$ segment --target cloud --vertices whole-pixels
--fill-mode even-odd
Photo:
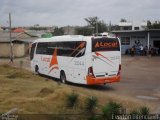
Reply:
[[[0,18],[1,16],[0,24],[2,24],[6,25],[6,22],[8,18],[8,12],[11,12],[12,14],[13,25],[17,26],[19,25],[23,26],[28,25],[40,24],[41,25],[56,25],[60,26],[69,25],[84,25],[86,24],[84,20],[84,18],[92,16],[97,16],[102,19],[108,24],[110,20],[113,23],[118,24],[121,18],[126,18],[127,20],[134,21],[139,21],[151,19],[152,20],[157,20],[158,19],[160,15],[159,10],[160,12],[160,6],[159,8],[160,1],[158,0],[136,0],[132,1],[126,0],[87,0],[89,1],[83,0],[31,0],[0,0]]]

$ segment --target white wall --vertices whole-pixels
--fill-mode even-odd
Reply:
[[[25,44],[19,44],[15,43],[14,45],[13,43],[13,53],[14,57],[21,57],[25,56]],[[5,58],[10,57],[10,43],[0,43],[0,56],[1,58]]]

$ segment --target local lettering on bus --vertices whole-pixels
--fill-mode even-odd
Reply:
[[[97,42],[95,46],[95,48],[102,47],[118,47],[118,42],[104,42],[106,43],[101,42]]]
[[[50,62],[50,58],[42,57],[41,56],[41,61],[48,62]]]

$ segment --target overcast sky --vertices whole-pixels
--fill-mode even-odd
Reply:
[[[108,24],[110,20],[113,24],[118,24],[121,18],[124,18],[135,23],[140,23],[144,20],[159,20],[160,18],[160,0],[0,0],[0,25],[8,25],[7,20],[8,22],[8,13],[11,12],[12,16],[13,27],[14,26],[28,26],[37,24],[44,25],[55,25],[59,26],[72,25],[86,25],[84,18],[93,16],[97,16],[101,19],[105,21]]]

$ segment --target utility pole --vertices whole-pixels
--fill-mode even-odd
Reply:
[[[107,31],[111,32],[111,21],[109,21],[109,30]]]
[[[13,46],[12,41],[11,28],[11,13],[9,13],[9,31],[10,45],[10,62],[14,63],[13,62]]]
[[[69,35],[69,24],[67,27],[67,35]]]
[[[147,55],[149,55],[150,45],[150,31],[148,29],[148,39],[147,43],[148,49]]]

